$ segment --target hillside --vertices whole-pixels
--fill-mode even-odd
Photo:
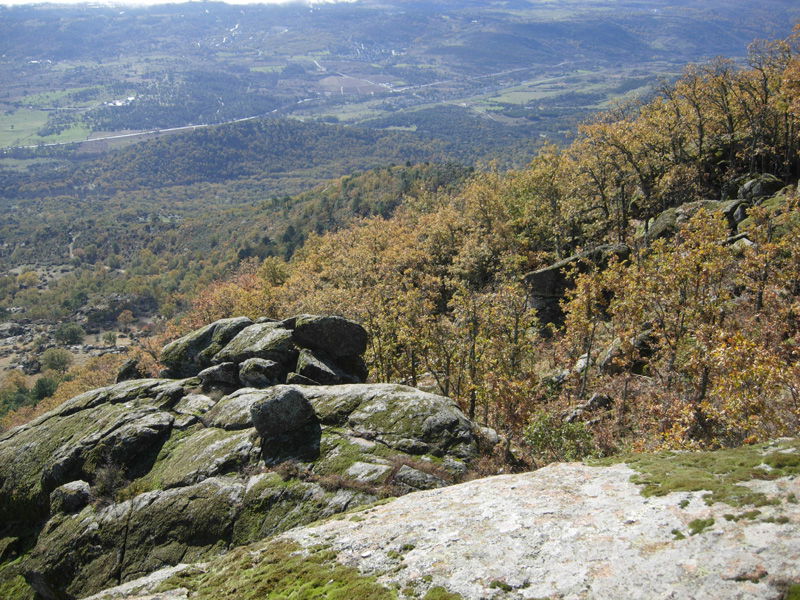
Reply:
[[[754,45],[747,70],[724,60],[687,68],[684,76],[657,98],[641,107],[611,112],[583,125],[575,142],[563,147],[545,146],[526,170],[480,172],[457,192],[418,197],[387,218],[378,216],[308,240],[277,277],[270,261],[201,292],[168,336],[210,320],[242,314],[338,313],[365,324],[372,334],[366,358],[377,380],[417,385],[456,399],[468,414],[531,449],[536,462],[618,452],[622,449],[689,448],[735,446],[792,434],[798,425],[798,302],[800,292],[798,193],[799,67],[794,39]]]
[[[723,59],[687,68],[681,78],[648,103],[604,113],[581,127],[577,139],[567,146],[546,145],[526,169],[504,172],[494,168],[472,174],[458,167],[431,165],[379,169],[318,188],[312,195],[201,213],[179,225],[159,216],[114,231],[139,233],[142,250],[128,257],[116,256],[115,239],[98,230],[99,243],[91,244],[92,218],[84,221],[86,237],[72,243],[78,262],[96,263],[46,290],[30,289],[35,273],[6,280],[9,311],[18,299],[43,314],[68,316],[101,291],[140,295],[175,320],[167,326],[148,324],[159,336],[137,351],[156,375],[159,342],[223,317],[335,312],[362,323],[372,332],[366,357],[376,380],[421,386],[457,400],[468,414],[532,449],[536,461],[612,453],[627,448],[693,448],[738,445],[791,434],[797,428],[798,327],[798,148],[800,71],[794,38],[753,44],[747,69]],[[242,168],[255,168],[257,152],[270,152],[269,142],[241,148]],[[281,126],[251,123],[220,129],[221,140],[236,131]],[[2,392],[17,399],[21,390],[16,383]],[[172,186],[170,193],[190,193],[199,188]],[[196,132],[185,140],[209,139],[210,132]],[[126,191],[115,197],[127,211]],[[198,166],[211,155],[198,149]],[[120,154],[131,159],[140,151],[132,148]],[[142,148],[168,149],[163,141]],[[225,189],[202,183],[212,193]]]
[[[385,379],[426,384],[475,407],[487,392],[477,365],[485,333],[468,334],[455,306],[471,297],[598,245],[622,242],[636,248],[653,219],[686,202],[728,198],[744,179],[770,174],[786,185],[794,183],[792,112],[780,116],[777,72],[791,59],[791,47],[757,41],[746,58],[744,44],[756,36],[786,34],[797,9],[790,1],[772,0],[767,8],[749,3],[660,4],[629,2],[622,18],[615,3],[599,0],[560,8],[525,4],[488,7],[481,3],[388,4],[364,2],[318,6],[162,6],[121,11],[100,7],[20,7],[0,9],[5,88],[0,93],[0,316],[1,409],[35,405],[69,374],[41,373],[43,352],[67,349],[55,335],[59,328],[80,326],[86,334],[67,350],[79,369],[88,358],[117,353],[151,335],[184,330],[234,310],[277,315],[306,308],[287,305],[288,291],[319,309],[348,311],[382,333],[380,370]],[[340,272],[333,280],[364,283],[341,295],[387,310],[372,316],[309,292],[297,270],[323,268],[315,257],[286,264],[306,242],[369,218],[392,219],[393,231],[377,233],[403,245],[414,228],[432,228],[432,237],[406,247],[414,259],[396,264],[394,275],[415,269],[422,254],[434,257],[424,276],[395,282],[410,295],[396,301],[362,300],[360,291],[382,276]],[[560,292],[530,301],[542,321],[561,314]],[[406,349],[422,316],[437,332],[420,353]],[[686,63],[720,52],[734,58],[688,68],[678,89],[669,85]],[[392,313],[410,315],[405,332],[381,322]],[[675,119],[654,106],[676,92]],[[225,279],[250,287],[244,307]],[[363,241],[365,251],[381,254],[391,241]],[[467,359],[454,350],[452,336],[466,336]],[[609,108],[601,115],[576,132],[578,120]],[[648,124],[623,130],[638,112]],[[547,143],[574,140],[559,154]],[[514,371],[526,349],[510,353]],[[510,427],[517,431],[529,417],[520,415]],[[747,77],[736,74],[745,63],[754,70]]]
[[[0,172],[0,390],[0,600],[192,600],[411,600],[692,597],[791,600],[800,596],[800,171],[800,23],[789,37],[752,42],[745,56],[690,64],[672,81],[653,82],[653,73],[673,74],[678,60],[719,47],[797,13],[793,3],[773,0],[767,6],[682,2],[481,3],[374,3],[233,8],[208,3],[125,10],[85,7],[0,9],[0,31],[37,33],[42,46],[4,48],[0,71],[16,75],[1,93],[0,140],[37,140],[55,144],[6,149]],[[153,130],[70,146],[76,136],[140,128]],[[600,109],[571,133],[552,132],[586,110]],[[54,92],[53,77],[84,86]]]
[[[263,198],[263,184],[250,180],[117,192],[94,203],[97,211],[87,211],[83,193],[38,199],[4,215],[5,227],[0,228],[14,251],[3,256],[7,263],[22,263],[0,279],[0,352],[0,417],[12,409],[29,406],[51,395],[63,375],[50,371],[42,360],[44,352],[65,352],[67,346],[79,366],[87,357],[111,357],[125,351],[130,339],[148,336],[164,317],[184,312],[199,289],[207,289],[215,279],[227,276],[242,263],[255,269],[255,262],[270,256],[274,277],[281,279],[283,259],[291,256],[308,236],[340,228],[358,219],[374,215],[390,216],[403,202],[424,195],[447,193],[460,187],[472,171],[456,164],[428,164],[379,168],[335,179],[301,194]],[[64,327],[78,327],[81,334],[68,343],[57,334]],[[224,197],[225,207],[217,206]]]

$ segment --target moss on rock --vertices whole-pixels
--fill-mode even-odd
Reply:
[[[317,520],[326,514],[329,496],[320,486],[295,479],[284,480],[278,473],[266,473],[252,478],[248,484],[243,501],[243,506],[234,526],[233,535],[234,544],[239,545],[250,543],[297,526],[308,524]]]
[[[201,370],[211,365],[211,358],[219,352],[242,330],[252,324],[252,320],[245,317],[239,317],[219,320],[189,334],[165,346],[162,350],[160,359],[170,370],[174,376],[194,376]]]
[[[734,506],[761,506],[775,503],[774,499],[767,498],[764,494],[738,484],[753,480],[769,480],[781,477],[800,474],[800,440],[793,439],[758,445],[712,451],[687,453],[677,452],[667,452],[616,457],[592,462],[600,465],[624,462],[639,473],[631,478],[634,483],[643,485],[642,494],[646,496],[659,496],[678,491],[708,491],[704,498],[707,503],[722,502]]]
[[[240,431],[226,431],[222,429],[196,427],[189,430],[175,432],[168,442],[164,444],[153,467],[148,474],[133,484],[140,492],[149,490],[164,489],[195,484],[207,478],[239,470],[256,460],[259,452],[257,435],[252,430]]]
[[[21,574],[20,569],[23,558],[18,558],[0,565],[0,597],[4,600],[34,600],[35,591],[30,586]]]
[[[181,588],[189,589],[195,600],[281,600],[289,598],[314,598],[330,600],[397,600],[397,592],[381,585],[373,577],[362,575],[357,569],[339,564],[336,560],[336,553],[329,550],[303,551],[297,543],[286,541],[275,541],[258,548],[244,548],[236,550],[220,560],[214,562],[213,567],[206,572],[182,572],[163,583],[159,591]]]

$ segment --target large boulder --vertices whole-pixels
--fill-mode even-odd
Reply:
[[[322,353],[321,351],[313,352],[304,348],[299,354],[296,367],[296,372],[300,375],[322,385],[332,385],[346,383],[355,383],[360,382],[358,378],[347,374],[330,358]]]
[[[55,489],[50,496],[50,509],[53,514],[57,514],[61,513],[68,514],[78,512],[88,505],[91,500],[92,496],[89,484],[87,482],[79,480],[65,484]]]
[[[245,361],[240,365],[238,375],[241,384],[247,387],[253,387],[262,388],[277,384],[284,377],[285,371],[284,367],[276,361],[259,358],[252,358]]]
[[[253,424],[262,439],[262,449],[266,458],[272,460],[283,458],[295,458],[310,459],[317,458],[319,454],[319,441],[321,437],[321,429],[314,409],[306,396],[297,389],[289,386],[278,386],[263,398],[253,403],[250,408]]]
[[[228,386],[238,386],[239,382],[239,370],[234,362],[224,362],[204,369],[197,374],[202,383],[207,386],[219,385]]]
[[[784,184],[780,179],[771,174],[760,174],[745,181],[738,190],[738,198],[752,201],[771,196],[779,191],[783,188]]]
[[[116,378],[116,383],[145,378],[146,375],[141,368],[137,359],[131,358],[126,361],[119,369]]]
[[[719,201],[707,199],[689,202],[676,207],[672,207],[665,210],[648,223],[647,232],[641,232],[641,237],[648,245],[658,239],[668,239],[674,236],[680,227],[687,222],[701,210],[713,213],[721,213],[725,215],[732,233],[736,231],[736,225],[743,217],[747,202],[742,200]]]
[[[310,423],[318,422],[313,406],[303,394],[295,388],[284,386],[280,387],[251,405],[250,410],[254,427],[264,441],[272,441],[293,433],[304,428]]]
[[[99,509],[89,506],[78,514],[51,520],[40,536],[27,563],[26,577],[38,594],[45,598],[75,598],[106,587],[109,581],[124,581],[138,577],[167,565],[207,558],[225,550],[232,534],[233,523],[244,494],[244,485],[239,482],[221,478],[212,478],[192,486],[142,494],[131,500]]]
[[[266,589],[275,597],[294,597],[300,581],[305,597],[329,597],[330,590],[343,591],[342,597],[361,598],[495,599],[574,598],[604,599],[675,598],[773,600],[793,598],[799,593],[800,517],[797,440],[782,440],[774,444],[702,453],[688,452],[632,455],[629,464],[588,465],[579,463],[553,464],[533,472],[478,479],[443,489],[424,491],[328,520],[293,529],[241,551],[185,568],[179,577],[154,576],[107,591],[106,599],[141,600],[148,598],[230,598],[242,590]],[[280,497],[270,486],[270,476],[264,476],[254,494],[277,505]],[[290,494],[321,493],[307,488],[296,488]]]
[[[137,382],[127,382],[83,394],[65,403],[55,411],[48,413],[26,425],[0,435],[0,535],[6,532],[24,535],[35,529],[36,523],[48,515],[51,492],[63,484],[78,480],[95,481],[100,471],[114,464],[127,476],[139,476],[152,465],[161,446],[169,436],[174,418],[173,414],[161,408],[180,382],[156,380],[141,380]]]
[[[254,323],[248,318],[223,319],[187,335],[163,347],[161,359],[167,368],[165,374],[174,377],[200,376],[206,388],[219,387],[223,389],[241,385],[259,387],[286,383],[289,375],[294,373],[292,380],[326,385],[330,384],[364,382],[368,375],[366,365],[361,355],[366,349],[367,333],[360,325],[339,316],[299,315],[282,321],[264,318],[259,319]]]
[[[170,376],[179,377],[191,377],[212,364],[211,359],[241,331],[252,323],[251,319],[244,317],[231,318],[219,320],[189,334],[167,345],[162,349],[160,360],[168,368]]]
[[[4,339],[18,336],[26,334],[26,328],[18,323],[10,322],[6,322],[4,323],[0,323],[0,339]]]
[[[230,362],[238,364],[252,358],[258,358],[275,361],[282,364],[289,364],[296,360],[297,351],[292,340],[292,332],[281,327],[280,323],[269,322],[253,324],[243,329],[223,348],[212,358],[215,363]]]
[[[300,315],[294,318],[293,337],[299,346],[321,351],[335,359],[363,354],[366,350],[368,338],[366,330],[359,324],[339,316]]]

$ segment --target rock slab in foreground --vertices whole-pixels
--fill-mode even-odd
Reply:
[[[422,597],[436,585],[467,599],[648,599],[655,598],[738,599],[783,599],[789,586],[800,582],[800,504],[791,501],[800,496],[800,480],[794,477],[745,484],[778,502],[760,508],[757,517],[741,517],[748,510],[718,503],[706,505],[702,492],[676,492],[658,497],[643,497],[631,478],[635,473],[628,466],[593,467],[575,463],[553,465],[532,473],[494,477],[445,488],[414,493],[345,518],[287,532],[277,539],[299,543],[308,553],[325,546],[337,554],[339,561],[372,576],[388,588],[403,590],[397,597]],[[97,598],[150,599],[147,583],[133,584],[119,597],[111,590]],[[253,546],[245,562],[259,564],[263,543]],[[199,569],[211,575],[223,564],[215,560]],[[186,593],[175,579],[168,594]],[[694,536],[690,531],[698,522],[711,523]],[[203,598],[214,597],[214,589],[202,589]]]

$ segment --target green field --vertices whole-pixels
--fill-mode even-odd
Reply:
[[[0,117],[0,147],[27,146],[34,146],[40,144],[69,142],[85,140],[91,131],[87,126],[77,125],[65,130],[58,134],[42,137],[36,133],[47,123],[47,111],[25,108],[3,113]]]
[[[21,145],[34,145],[40,143],[40,138],[35,133],[46,123],[48,115],[46,111],[25,108],[12,111],[0,115],[0,147],[16,146]]]

